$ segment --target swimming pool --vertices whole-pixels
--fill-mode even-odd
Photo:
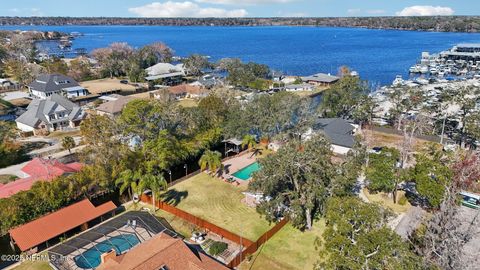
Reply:
[[[251,178],[252,174],[260,169],[260,166],[258,162],[255,162],[251,164],[234,173],[233,176],[242,180],[247,180]]]
[[[100,258],[101,254],[108,252],[113,248],[116,250],[117,254],[120,254],[139,244],[139,239],[133,234],[122,234],[124,235],[115,236],[108,239],[97,244],[93,247],[84,252],[80,255],[77,255],[74,259],[78,267],[85,269],[89,269],[94,268],[100,265],[101,260]]]

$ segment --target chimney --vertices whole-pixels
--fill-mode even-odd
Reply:
[[[115,249],[111,249],[111,250],[105,253],[101,254],[100,258],[101,260],[101,264],[103,264],[109,260],[116,258],[117,255]]]

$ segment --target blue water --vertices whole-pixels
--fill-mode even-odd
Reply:
[[[254,173],[259,170],[260,170],[260,166],[258,162],[256,162],[249,165],[234,173],[233,176],[242,180],[247,180],[251,178],[253,173]]]
[[[163,26],[2,26],[0,29],[43,30],[53,30],[65,32],[79,32],[85,34],[74,41],[73,48],[86,48],[88,52],[99,47],[104,47],[113,42],[127,42],[136,48],[156,41],[162,41],[175,50],[177,56],[186,56],[195,53],[211,56],[212,61],[227,57],[238,57],[245,61],[252,61],[267,64],[272,68],[293,75],[307,75],[319,72],[336,73],[339,66],[346,65],[358,71],[363,79],[366,79],[373,83],[390,84],[398,73],[408,77],[408,68],[418,60],[422,51],[438,52],[449,48],[458,43],[469,42],[480,42],[480,34],[427,32],[387,30],[376,30],[352,28],[306,27],[185,27]]]
[[[116,250],[117,254],[121,254],[126,251],[135,246],[139,243],[139,239],[135,235],[131,234],[125,234],[122,236],[115,236],[107,240],[101,242],[97,244],[93,247],[84,252],[80,255],[76,256],[74,259],[78,267],[85,269],[96,268],[101,262],[100,258],[101,254],[108,252],[113,248]]]

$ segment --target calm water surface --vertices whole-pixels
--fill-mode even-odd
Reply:
[[[390,84],[398,73],[408,77],[408,68],[418,60],[422,51],[438,52],[449,48],[458,43],[471,42],[480,42],[480,34],[424,32],[387,30],[376,30],[352,28],[302,27],[184,27],[163,26],[8,26],[0,29],[51,30],[66,32],[79,32],[85,35],[74,40],[73,48],[86,48],[89,52],[96,48],[108,46],[111,42],[126,42],[135,47],[139,47],[157,41],[163,41],[175,50],[177,56],[186,56],[195,53],[211,56],[211,60],[217,60],[226,57],[237,57],[243,60],[267,64],[272,68],[293,75],[309,75],[317,72],[336,73],[339,66],[346,65],[358,71],[363,79],[366,79],[373,83]]]

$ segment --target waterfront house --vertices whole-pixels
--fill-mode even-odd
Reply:
[[[285,86],[285,90],[290,92],[305,91],[312,91],[314,90],[314,86],[311,84],[305,83],[303,84],[295,84],[287,85]]]
[[[72,174],[78,172],[82,168],[83,164],[75,162],[74,163],[64,164],[55,159],[34,158],[34,159],[27,163],[21,170],[21,174],[22,178],[16,180],[8,183],[0,187],[0,198],[7,198],[21,191],[29,190],[34,183],[38,181],[51,181],[59,176]]]
[[[68,98],[72,98],[77,97],[84,96],[88,95],[88,90],[78,84],[73,78],[60,74],[40,74],[28,87],[31,95],[36,98],[45,99],[49,97],[54,94],[62,95]]]
[[[302,77],[301,78],[303,82],[308,83],[313,85],[328,86],[336,82],[341,78],[327,74],[322,73],[318,73],[313,75]]]
[[[161,80],[163,85],[175,85],[181,83],[186,74],[185,70],[182,64],[173,65],[169,63],[159,63],[146,69],[145,69],[148,75],[145,79],[148,81],[154,81]]]
[[[15,120],[18,128],[24,132],[33,132],[34,135],[44,134],[52,131],[78,127],[81,121],[85,118],[86,114],[81,108],[64,97],[57,94],[53,94],[45,99],[34,99],[28,106],[26,112],[21,115]]]
[[[354,136],[356,132],[358,127],[341,118],[319,118],[310,130],[303,135],[305,139],[309,139],[313,133],[318,132],[322,132],[331,142],[331,147],[332,151],[336,154],[344,155],[348,153],[351,149],[355,142]]]

